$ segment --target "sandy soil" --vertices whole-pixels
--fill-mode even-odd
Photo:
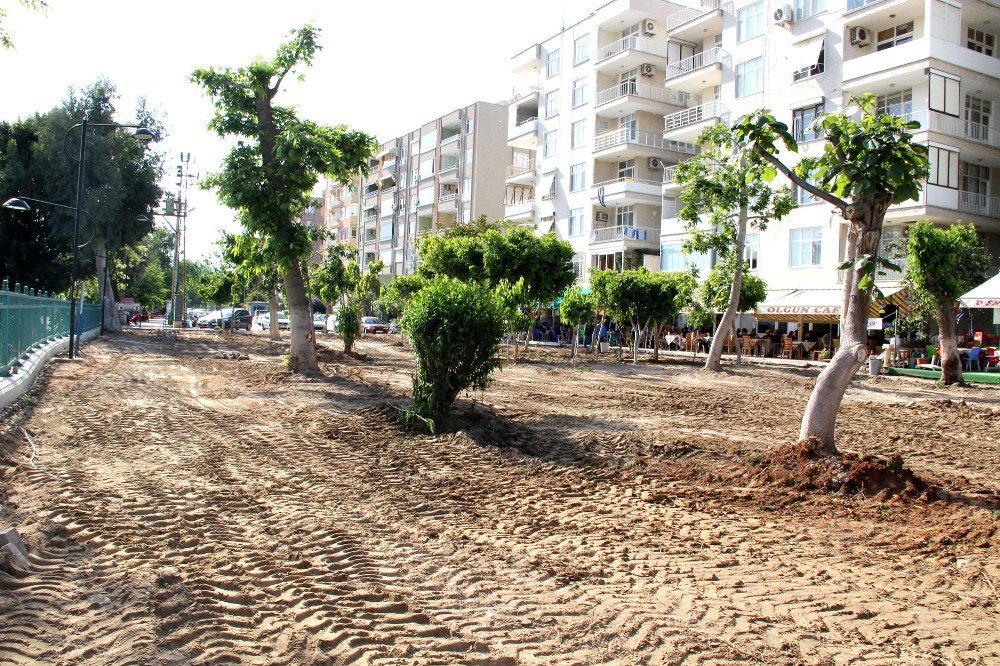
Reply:
[[[151,334],[128,334],[90,344],[85,363],[53,365],[24,412],[7,418],[0,441],[0,525],[16,523],[31,547],[32,575],[19,579],[0,573],[0,663],[137,664],[161,663],[596,664],[999,663],[1000,512],[989,508],[1000,492],[1000,389],[940,389],[912,379],[857,379],[840,416],[842,448],[885,456],[899,452],[914,471],[971,501],[950,502],[851,496],[754,483],[762,456],[793,438],[816,371],[753,367],[710,376],[679,360],[633,367],[609,360],[571,367],[565,351],[533,351],[533,361],[506,368],[447,435],[419,434],[397,425],[390,403],[405,406],[413,363],[405,350],[382,339],[362,341],[358,359],[324,351],[324,379],[302,379],[281,370],[279,349],[259,339],[190,332],[174,343]],[[219,357],[235,348],[249,353],[249,361]],[[33,466],[22,425],[37,446]]]

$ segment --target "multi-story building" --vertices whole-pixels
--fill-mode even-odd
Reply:
[[[647,0],[613,0],[579,22],[514,57],[514,71],[529,77],[524,95],[511,103],[508,140],[515,153],[508,179],[508,211],[572,242],[583,282],[586,267],[638,265],[676,271],[693,263],[707,270],[715,258],[686,256],[681,246],[689,233],[676,217],[679,190],[673,166],[695,153],[697,136],[710,123],[729,122],[758,108],[767,108],[792,128],[799,143],[799,156],[821,154],[824,141],[809,128],[816,114],[847,109],[854,94],[875,93],[879,109],[921,121],[915,138],[930,148],[931,172],[919,199],[891,207],[886,219],[885,245],[901,240],[911,222],[925,218],[944,224],[958,220],[975,223],[996,263],[1000,252],[1000,131],[993,113],[1000,100],[999,0],[744,0],[733,3],[705,0],[697,7]],[[793,302],[804,308],[839,304],[839,266],[844,251],[847,223],[828,206],[796,190],[800,207],[781,221],[748,236],[746,255],[752,269],[769,283],[769,300]],[[900,279],[896,273],[883,278],[887,288]],[[794,163],[800,157],[786,153],[782,158]]]
[[[324,228],[326,215],[325,202],[325,198],[316,198],[303,210],[299,220],[302,224],[313,227],[320,230]],[[312,243],[312,249],[309,260],[310,264],[321,263],[324,254],[325,246],[323,239],[320,238]]]
[[[383,274],[387,276],[412,273],[416,265],[416,243],[423,236],[484,216],[491,220],[502,219],[504,211],[504,173],[512,152],[506,146],[507,105],[477,102],[438,118],[407,134],[382,144],[371,162],[369,176],[361,180],[361,222],[358,237],[362,267],[380,259],[384,265]]]
[[[325,228],[329,239],[334,242],[345,243],[357,246],[357,240],[360,217],[360,176],[346,184],[334,181],[327,180],[323,193],[323,199],[325,203]]]

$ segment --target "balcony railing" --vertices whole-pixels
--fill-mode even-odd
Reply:
[[[590,242],[594,243],[609,242],[623,240],[656,241],[659,233],[658,229],[651,229],[628,226],[616,226],[597,229],[592,230],[590,234]]]
[[[691,143],[664,140],[660,135],[640,130],[628,128],[621,128],[595,136],[594,150],[599,151],[627,144],[631,144],[674,151],[689,154],[697,153],[697,147]]]
[[[534,162],[529,162],[527,163],[520,163],[509,165],[507,168],[506,177],[510,178],[523,175],[534,171]]]
[[[937,132],[958,138],[966,139],[994,147],[1000,149],[1000,130],[978,123],[951,116],[933,111],[922,110],[905,115],[908,120],[915,120],[921,123],[921,129]]]
[[[390,186],[392,187],[383,188],[380,192],[383,198],[384,197],[392,196],[391,195],[396,192],[396,186]]]
[[[367,224],[368,223],[374,222],[378,219],[378,215],[376,214],[369,214],[371,215],[366,215],[362,217],[362,221]]]
[[[966,191],[960,191],[959,206],[959,210],[993,218],[1000,218],[1000,197],[994,197]]]
[[[846,12],[847,10],[849,12],[863,7],[885,1],[883,0],[848,0]]]
[[[702,122],[716,117],[723,122],[727,122],[729,117],[729,111],[720,101],[712,101],[698,106],[692,107],[665,117],[665,131],[675,130]]]
[[[662,87],[657,87],[632,81],[625,81],[617,85],[599,92],[595,95],[595,108],[626,97],[633,97],[668,104],[677,104],[677,94]]]
[[[635,35],[631,35],[598,49],[596,56],[597,63],[629,50],[634,50],[654,55],[665,58],[667,57],[667,51],[664,45],[659,44]]]
[[[690,57],[668,65],[667,69],[666,80],[679,77],[702,68],[718,63],[728,67],[732,57],[722,47],[714,47],[710,49],[694,55]]]
[[[455,134],[448,137],[442,139],[440,143],[442,147],[443,146],[448,145],[459,140],[461,136],[461,132]]]
[[[666,22],[666,27],[668,31],[673,29],[687,22],[698,18],[718,9],[727,9],[731,7],[730,3],[719,0],[702,0],[701,7],[695,8],[693,7],[682,9],[668,16]]]
[[[630,177],[621,177],[618,178],[593,184],[593,188],[597,188],[606,187],[620,183],[632,183],[659,187],[661,182],[653,180]]]
[[[509,217],[527,214],[533,212],[534,204],[532,200],[518,202],[505,204],[505,215]]]
[[[455,201],[458,197],[458,192],[450,192],[448,193],[444,193],[439,196],[437,200],[439,204],[448,202]]]

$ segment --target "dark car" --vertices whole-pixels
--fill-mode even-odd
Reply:
[[[361,323],[361,332],[374,334],[381,333],[388,334],[389,329],[387,324],[376,317],[367,316],[362,318]]]
[[[242,328],[249,331],[252,317],[249,311],[245,309],[236,309],[229,308],[219,311],[214,311],[203,317],[198,319],[197,324],[198,328]]]

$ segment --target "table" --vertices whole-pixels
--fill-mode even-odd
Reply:
[[[663,340],[668,348],[671,344],[683,342],[682,336],[675,334],[668,334],[663,336]]]

